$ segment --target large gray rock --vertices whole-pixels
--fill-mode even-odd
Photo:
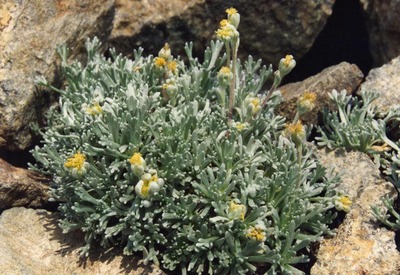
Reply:
[[[400,10],[400,1],[396,0],[360,0],[361,3],[365,12],[366,23],[369,34],[370,45],[371,53],[374,59],[375,65],[379,66],[390,61],[392,59],[400,55]]]
[[[132,256],[123,256],[121,250],[117,249],[110,249],[102,252],[98,251],[86,261],[82,261],[79,257],[78,252],[78,248],[83,246],[83,238],[82,234],[76,233],[63,234],[57,225],[57,215],[43,210],[37,210],[21,208],[13,208],[3,212],[0,217],[0,268],[1,274],[14,275],[51,275],[55,274],[62,275],[78,274],[80,275],[125,274],[129,275],[150,274],[164,274],[161,270],[154,266],[145,266],[136,258]]]
[[[49,96],[38,90],[34,83],[34,77],[41,75],[47,78],[50,82],[54,82],[57,76],[57,63],[58,57],[55,51],[57,45],[65,43],[71,48],[70,55],[72,59],[81,56],[85,40],[89,37],[97,36],[103,41],[108,37],[111,31],[114,11],[114,0],[97,1],[85,0],[81,1],[69,0],[58,1],[54,0],[31,1],[25,0],[18,1],[10,0],[2,0],[0,6],[0,149],[15,150],[23,150],[31,144],[32,138],[30,124],[41,119],[44,105],[48,104]]]
[[[400,255],[396,248],[395,233],[379,226],[374,217],[370,205],[377,205],[382,207],[381,197],[389,194],[394,195],[395,191],[391,184],[381,179],[380,172],[378,168],[367,155],[359,152],[350,152],[340,149],[333,151],[319,151],[317,155],[323,165],[329,169],[333,168],[336,173],[341,173],[342,181],[337,189],[350,197],[353,202],[350,212],[346,215],[344,221],[337,229],[337,234],[332,238],[328,238],[322,241],[317,256],[317,260],[311,270],[311,275],[330,274],[334,275],[349,274],[369,274],[380,275],[399,274],[400,266]]]
[[[226,18],[225,10],[233,6],[238,10],[241,16],[241,21],[239,28],[241,39],[240,56],[246,59],[249,54],[263,59],[266,64],[271,63],[277,66],[279,59],[291,53],[297,60],[309,50],[317,36],[324,26],[328,17],[332,12],[333,0],[275,1],[277,0],[234,1],[218,0],[214,1],[196,0],[185,1],[181,0],[172,0],[168,1],[162,0],[148,1],[116,0],[116,16],[111,43],[120,52],[131,54],[133,49],[142,46],[146,51],[155,54],[167,41],[170,45],[174,54],[184,55],[183,48],[185,42],[193,41],[196,54],[201,55],[210,39],[214,37],[220,20]]]
[[[318,121],[320,114],[324,107],[328,106],[332,109],[333,107],[328,95],[334,89],[340,92],[340,91],[345,90],[348,95],[353,94],[357,89],[362,81],[364,76],[360,69],[354,64],[350,64],[346,62],[339,63],[340,64],[326,68],[323,71],[300,82],[290,83],[279,88],[282,94],[283,100],[278,109],[278,113],[287,118],[290,122],[294,118],[296,111],[298,97],[306,91],[317,93],[317,98],[315,108],[301,117],[302,121],[306,124],[318,124]]]
[[[24,169],[15,167],[0,158],[0,210],[6,209],[19,206],[40,208],[48,206],[49,192],[49,179],[40,174]]]
[[[377,107],[378,111],[385,112],[390,108],[395,106],[400,105],[400,95],[399,91],[400,83],[400,56],[395,58],[388,63],[379,68],[373,69],[370,71],[365,80],[360,87],[359,91],[356,93],[360,94],[362,90],[376,92],[380,95],[378,99],[373,102]]]

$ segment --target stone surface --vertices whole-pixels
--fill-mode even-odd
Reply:
[[[302,120],[304,124],[317,124],[320,117],[320,113],[326,105],[333,109],[333,105],[330,101],[328,95],[334,88],[338,91],[346,90],[348,95],[356,91],[362,81],[364,76],[360,69],[356,65],[345,62],[327,68],[318,74],[310,77],[300,82],[290,83],[279,88],[282,94],[283,101],[278,108],[278,113],[288,119],[288,121],[292,121],[295,115],[298,97],[306,91],[317,93],[316,107],[312,111],[302,116]]]
[[[360,87],[359,91],[356,93],[360,94],[362,90],[369,91],[373,91],[379,93],[379,98],[372,103],[377,107],[379,111],[385,112],[391,107],[398,105],[400,105],[400,95],[399,91],[400,83],[400,56],[395,58],[388,63],[379,68],[373,69],[370,71],[365,80]]]
[[[185,1],[179,0],[157,0],[151,1],[116,0],[116,18],[113,31],[111,44],[116,47],[117,51],[127,54],[132,54],[132,50],[140,46],[144,48],[146,52],[156,54],[166,41],[170,44],[173,54],[185,55],[183,49],[185,42],[193,41],[194,45],[195,56],[201,57],[210,39],[215,38],[215,32],[219,25],[220,20],[226,18],[225,10],[233,6],[238,10],[241,16],[241,22],[239,26],[241,41],[239,52],[242,59],[246,59],[249,54],[262,59],[267,64],[271,63],[276,66],[281,58],[290,52],[297,60],[310,49],[316,37],[322,29],[332,11],[334,0],[277,1],[273,0],[264,1],[258,0],[249,2],[245,0],[218,0],[214,1],[196,0]]]
[[[27,149],[32,140],[31,123],[42,119],[43,108],[49,101],[49,95],[39,91],[34,83],[34,77],[41,75],[47,78],[51,82],[55,82],[57,75],[57,64],[58,56],[55,51],[57,45],[65,43],[71,48],[70,55],[74,59],[82,55],[85,41],[89,37],[97,36],[103,41],[108,37],[111,31],[114,11],[114,0],[99,1],[83,0],[84,1],[64,0],[57,1],[53,0],[33,1],[23,0],[19,1],[9,0],[2,0],[0,6],[0,149],[17,150]]]
[[[380,66],[388,62],[392,59],[400,55],[400,46],[399,48],[400,40],[400,1],[396,0],[387,0],[383,1],[379,0],[360,0],[361,3],[365,12],[366,23],[369,34],[370,46],[371,52],[376,66]]]
[[[366,154],[358,152],[348,152],[340,149],[330,152],[323,150],[317,152],[317,156],[325,167],[332,168],[341,175],[342,180],[337,189],[348,195],[353,202],[350,212],[345,217],[344,221],[337,229],[337,233],[334,237],[323,240],[317,255],[317,260],[311,270],[311,275],[328,274],[336,275],[347,274],[351,275],[368,274],[380,275],[387,274],[400,274],[400,255],[396,248],[394,232],[378,226],[369,206],[374,205],[382,206],[380,198],[386,194],[394,195],[395,191],[391,184],[381,179],[379,170]]]
[[[0,267],[2,274],[13,275],[27,274],[32,275],[50,275],[54,274],[63,275],[77,274],[82,275],[91,275],[95,274],[100,275],[125,274],[129,275],[150,274],[164,274],[161,270],[154,266],[151,267],[142,265],[139,260],[133,256],[123,256],[121,251],[117,249],[109,249],[103,253],[97,252],[85,261],[79,258],[78,253],[78,248],[83,246],[83,236],[77,233],[63,234],[57,225],[57,215],[43,210],[37,210],[22,208],[13,208],[3,212],[0,217]]]
[[[15,167],[0,158],[0,210],[18,206],[33,207],[37,208],[39,207],[43,207],[48,204],[49,194],[48,195],[49,188],[48,184],[50,180],[39,174],[29,170]]]

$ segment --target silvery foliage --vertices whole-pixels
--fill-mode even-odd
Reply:
[[[281,135],[285,119],[274,114],[274,109],[280,102],[280,93],[274,93],[257,117],[249,116],[243,103],[250,92],[263,98],[262,87],[273,70],[250,58],[242,64],[237,60],[235,111],[232,120],[246,122],[250,125],[241,131],[228,126],[226,111],[221,106],[221,87],[216,75],[227,59],[220,52],[223,46],[222,42],[211,42],[202,62],[191,56],[191,44],[186,45],[187,61],[177,58],[179,69],[175,79],[178,90],[174,100],[165,100],[161,94],[160,73],[154,66],[154,56],[143,57],[141,49],[135,51],[133,60],[115,54],[108,60],[97,51],[101,44],[95,39],[86,43],[88,58],[86,65],[76,62],[67,65],[67,48],[59,48],[66,87],[58,90],[43,79],[39,82],[60,94],[59,106],[52,108],[48,115],[48,125],[42,132],[43,138],[42,145],[31,151],[38,162],[33,168],[52,176],[54,181],[53,199],[60,202],[59,209],[63,215],[60,224],[65,233],[78,229],[85,233],[86,246],[81,249],[86,256],[95,243],[105,247],[123,245],[125,254],[142,251],[146,263],[152,261],[170,270],[179,270],[183,275],[187,272],[217,274],[250,274],[257,271],[269,274],[302,274],[295,266],[310,261],[305,253],[312,242],[319,241],[323,235],[333,233],[328,226],[336,215],[332,201],[336,194],[335,189],[338,178],[325,170],[314,158],[310,148],[303,146],[300,160],[295,144]],[[134,152],[141,152],[148,167],[157,170],[158,176],[164,179],[164,185],[145,202],[133,190],[140,179],[132,173],[128,160]],[[78,178],[71,175],[64,165],[66,160],[78,151],[85,155],[89,164],[87,172]],[[247,208],[244,219],[235,218],[228,207],[232,201]],[[249,237],[248,230],[259,224],[266,239],[261,241]],[[104,111],[99,115],[88,115],[84,108],[89,105],[98,101]]]
[[[400,224],[399,204],[400,184],[400,149],[398,143],[388,138],[387,133],[399,127],[400,115],[400,108],[397,106],[392,107],[385,113],[378,113],[378,109],[371,103],[378,98],[380,94],[369,91],[361,91],[361,101],[357,97],[347,96],[345,90],[338,94],[335,90],[329,96],[339,111],[331,112],[325,110],[324,115],[324,126],[317,128],[321,136],[316,138],[319,146],[325,146],[331,149],[339,147],[343,147],[347,149],[360,151],[369,154],[379,166],[385,177],[388,181],[392,183],[396,190],[398,199],[395,201],[391,196],[386,196],[382,198],[384,210],[374,204],[372,207],[373,213],[377,219],[394,230],[400,230]]]

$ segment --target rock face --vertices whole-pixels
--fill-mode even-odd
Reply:
[[[49,275],[54,274],[64,275],[75,274],[85,275],[100,274],[129,274],[133,275],[146,274],[164,274],[161,270],[154,266],[145,266],[136,258],[132,256],[121,256],[122,252],[117,249],[110,249],[103,252],[95,252],[94,255],[85,261],[80,259],[78,253],[78,248],[83,246],[83,236],[77,233],[63,234],[57,225],[57,216],[46,211],[42,210],[35,210],[23,208],[13,208],[3,212],[0,218],[0,264],[2,274],[14,275],[27,274]]]
[[[400,95],[399,91],[400,83],[400,78],[399,74],[400,68],[400,56],[388,63],[379,68],[373,69],[371,70],[366,78],[365,82],[363,82],[358,93],[359,95],[363,90],[368,91],[373,91],[379,93],[379,98],[373,102],[377,107],[379,111],[387,111],[389,108],[400,104]]]
[[[58,56],[55,51],[57,45],[65,43],[71,47],[70,57],[76,59],[82,52],[85,40],[89,37],[98,36],[100,40],[107,39],[111,31],[114,11],[114,0],[98,1],[87,0],[81,1],[66,0],[58,1],[52,0],[34,1],[20,0],[22,1],[2,0],[0,6],[0,148],[6,148],[10,150],[22,150],[28,147],[32,140],[32,134],[30,128],[30,123],[40,120],[43,113],[43,108],[47,103],[49,96],[37,91],[34,81],[35,77],[41,75],[47,78],[50,82],[55,82]]]
[[[303,81],[285,85],[279,88],[282,94],[284,100],[278,108],[278,113],[287,118],[290,122],[295,117],[297,102],[298,97],[306,91],[315,92],[317,95],[316,105],[313,111],[305,114],[302,119],[305,124],[318,124],[319,115],[325,106],[331,105],[328,95],[334,88],[338,91],[346,90],[347,94],[351,94],[357,90],[363,78],[363,74],[357,66],[346,62],[341,63],[327,68],[318,74],[308,78]]]
[[[333,237],[322,241],[317,257],[317,261],[311,270],[311,275],[328,274],[336,275],[343,274],[374,274],[378,275],[387,274],[400,274],[400,255],[396,248],[394,232],[378,227],[369,206],[374,205],[383,206],[379,198],[385,195],[395,193],[393,186],[381,179],[379,170],[366,154],[358,152],[347,152],[343,150],[336,150],[331,152],[318,152],[318,158],[325,167],[332,168],[337,172],[341,173],[342,183],[336,188],[350,197],[353,202],[350,212],[345,217],[344,221],[337,230],[337,234]]]
[[[39,207],[43,207],[48,204],[49,195],[48,193],[49,189],[48,184],[49,180],[41,175],[25,169],[15,167],[0,158],[0,210],[6,209],[19,206],[32,207],[38,208]]]
[[[378,0],[360,0],[366,15],[366,23],[369,33],[371,53],[372,53],[374,59],[375,65],[379,66],[390,61],[392,59],[400,55],[400,46],[399,48],[400,40],[400,2],[397,0],[388,0],[384,1]]]
[[[241,39],[241,45],[239,51],[241,57],[246,59],[249,54],[262,59],[266,63],[278,64],[279,59],[290,53],[297,59],[307,52],[312,45],[314,40],[321,30],[332,11],[334,0],[278,1],[271,0],[265,1],[258,0],[250,3],[244,0],[238,1],[218,0],[214,1],[196,0],[187,1],[175,0],[168,1],[168,5],[164,0],[151,1],[151,5],[146,1],[116,0],[117,7],[111,44],[120,52],[131,55],[133,49],[142,46],[147,51],[156,54],[166,41],[170,44],[173,54],[184,55],[183,47],[185,42],[193,41],[194,45],[195,56],[203,55],[204,47],[213,37],[221,19],[226,18],[225,9],[234,6],[241,15],[241,22],[239,28]]]

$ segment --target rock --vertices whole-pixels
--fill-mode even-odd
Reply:
[[[123,256],[119,249],[110,249],[101,253],[100,250],[95,252],[94,255],[85,260],[80,259],[78,253],[78,248],[83,246],[83,235],[76,233],[63,234],[61,230],[57,225],[57,214],[52,213],[42,210],[37,210],[22,208],[13,208],[3,212],[0,218],[0,264],[2,274],[14,275],[23,274],[37,274],[44,275],[57,274],[61,275],[78,274],[82,275],[103,274],[130,274],[134,275],[145,274],[165,274],[155,266],[145,266],[136,258],[132,256]]]
[[[0,158],[0,210],[18,206],[33,207],[37,208],[46,206],[48,204],[49,194],[49,187],[48,185],[49,179],[40,174],[24,169],[15,167]]]
[[[353,202],[350,212],[345,217],[344,221],[337,229],[337,234],[332,238],[328,238],[322,241],[317,256],[317,260],[311,270],[311,275],[328,274],[336,275],[343,274],[374,274],[378,275],[387,274],[399,274],[400,266],[400,255],[396,248],[395,233],[384,228],[379,228],[371,210],[371,205],[382,206],[381,197],[385,195],[395,193],[394,187],[389,183],[381,179],[379,170],[366,154],[359,152],[349,152],[339,149],[331,152],[318,151],[317,155],[323,165],[328,168],[332,168],[341,174],[342,181],[337,188],[350,198]]]
[[[385,1],[375,0],[359,0],[362,4],[365,14],[367,28],[369,33],[370,47],[374,62],[377,67],[388,62],[392,59],[400,55],[400,28],[399,30],[400,22],[400,2],[396,0],[389,0]]]
[[[179,0],[172,0],[167,3],[163,0],[152,1],[150,5],[147,1],[116,0],[116,18],[112,35],[111,43],[118,51],[124,54],[132,54],[132,50],[140,46],[150,53],[156,54],[166,42],[170,43],[173,55],[185,55],[183,49],[184,43],[192,41],[194,45],[194,56],[201,56],[210,39],[215,38],[215,32],[219,26],[219,20],[226,18],[225,10],[233,6],[238,10],[241,16],[241,22],[239,26],[241,41],[239,52],[241,58],[246,59],[249,54],[263,59],[264,63],[277,65],[280,59],[290,52],[297,60],[308,51],[331,13],[334,0],[328,0],[318,1],[314,0],[298,1],[251,1],[234,1],[218,0],[214,1],[196,0],[187,1]]]
[[[346,62],[339,63],[340,64],[326,68],[318,74],[310,77],[300,82],[290,83],[279,88],[282,94],[283,101],[278,108],[278,113],[288,119],[288,121],[292,121],[295,115],[298,97],[306,91],[317,93],[317,99],[315,109],[301,117],[302,121],[306,124],[318,124],[320,113],[324,107],[328,106],[332,109],[333,105],[330,101],[328,95],[334,88],[338,91],[346,90],[348,95],[356,91],[362,81],[364,76],[360,69],[354,64],[350,64]]]
[[[7,0],[2,0],[0,7],[0,149],[15,150],[24,150],[32,143],[31,123],[41,120],[44,110],[49,100],[49,95],[38,91],[33,79],[40,75],[47,78],[49,82],[54,82],[57,77],[57,64],[58,56],[55,51],[57,45],[65,43],[70,47],[70,58],[75,59],[82,56],[84,43],[88,37],[98,36],[103,41],[108,37],[111,31],[114,11],[114,0],[98,1],[85,0],[81,1],[66,0],[58,1],[53,0],[33,1],[23,0],[19,1]]]
[[[373,69],[370,71],[365,80],[360,87],[359,91],[357,91],[357,94],[360,94],[362,90],[369,91],[373,91],[379,93],[379,98],[372,103],[377,107],[378,111],[383,112],[387,111],[390,108],[400,104],[400,96],[399,92],[400,82],[400,78],[399,74],[400,68],[400,56],[395,58],[388,63],[379,68]]]

